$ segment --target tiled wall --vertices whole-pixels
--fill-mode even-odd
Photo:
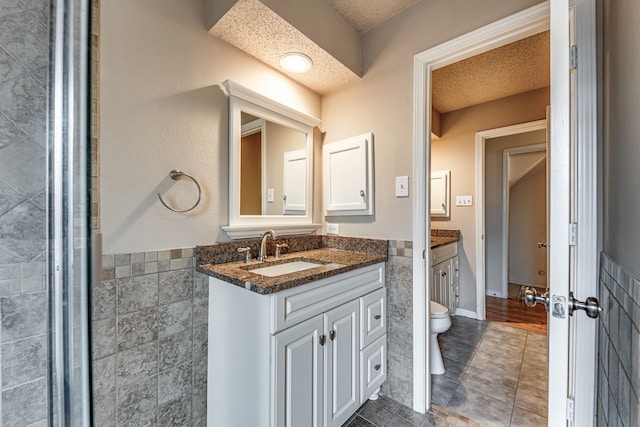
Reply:
[[[195,260],[193,248],[103,256],[103,282],[93,289],[93,367],[94,413],[96,426],[165,425],[206,426],[207,333],[208,307],[208,282],[206,276],[194,271]]]
[[[412,259],[413,253],[411,241],[391,240],[389,244],[389,257],[386,268],[386,280],[388,295],[388,378],[383,388],[383,394],[409,407],[413,407],[413,308]]]
[[[91,125],[90,133],[91,141],[91,158],[90,156],[91,164],[91,203],[90,228],[93,233],[99,233],[100,227],[100,195],[99,178],[100,174],[99,167],[100,118],[100,105],[99,101],[100,93],[99,89],[100,67],[100,49],[100,0],[92,0],[91,45],[91,117],[90,115]]]
[[[640,296],[640,279],[633,276],[615,261],[603,253],[601,257],[600,272],[599,301],[604,309],[599,318],[598,383],[598,426],[640,426]]]
[[[1,390],[0,409],[0,426],[13,426],[44,425],[47,417],[47,338],[46,334],[47,304],[44,276],[45,225],[46,147],[46,119],[49,34],[48,23],[49,1],[1,1],[0,6],[0,323],[0,386]]]

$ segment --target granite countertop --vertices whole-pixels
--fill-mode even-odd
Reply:
[[[198,266],[197,270],[203,273],[257,293],[265,295],[308,283],[377,263],[387,261],[387,255],[357,252],[332,248],[322,248],[296,252],[282,255],[278,260],[271,258],[264,262],[259,262],[254,259],[248,264],[242,261],[217,264],[203,264]],[[247,270],[285,263],[292,260],[297,260],[315,262],[319,261],[323,265],[302,271],[271,277],[263,276]]]
[[[460,241],[459,237],[449,237],[431,236],[430,241],[431,249],[451,243]]]
[[[451,243],[458,242],[460,239],[460,230],[431,229],[430,241],[431,249]]]

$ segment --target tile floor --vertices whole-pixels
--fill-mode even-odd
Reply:
[[[428,414],[420,414],[390,399],[382,397],[378,400],[366,402],[344,426],[352,427],[367,426],[412,426],[416,427],[441,426],[546,426],[547,396],[547,336],[488,322],[481,322],[461,317],[454,317],[452,326],[448,332],[440,336],[440,343],[447,371],[444,375],[432,376],[432,409]]]

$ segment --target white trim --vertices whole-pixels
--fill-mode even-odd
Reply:
[[[548,318],[548,335],[549,349],[552,349],[553,363],[549,363],[548,414],[548,426],[566,426],[568,385],[569,326],[567,303],[569,290],[570,268],[569,226],[571,211],[570,195],[571,185],[570,173],[571,163],[570,100],[569,13],[569,0],[555,0],[550,3],[551,7],[551,61],[550,146],[549,154],[550,162],[550,192],[549,213],[550,217],[548,254],[549,260],[548,283],[551,302],[549,307],[555,310],[562,309],[567,315],[558,317],[550,314]]]
[[[414,174],[413,233],[414,250],[413,261],[413,400],[414,410],[424,413],[431,403],[430,386],[430,372],[428,364],[429,346],[428,342],[430,324],[429,311],[429,279],[425,257],[428,251],[427,243],[430,231],[429,216],[430,149],[431,139],[430,131],[431,123],[431,71],[444,66],[549,29],[549,2],[547,1],[422,52],[414,56],[414,99],[413,118],[414,122],[413,143]]]
[[[307,235],[315,233],[321,226],[322,224],[312,223],[310,224],[300,224],[296,225],[288,224],[284,225],[280,224],[239,225],[221,226],[222,230],[233,240],[241,239],[260,238],[266,230],[272,230],[276,233],[278,237],[297,235]]]
[[[476,277],[476,312],[480,320],[486,320],[485,299],[485,292],[486,286],[485,281],[486,273],[485,262],[486,264],[485,247],[485,220],[484,216],[485,208],[484,182],[485,174],[485,154],[486,140],[499,137],[530,132],[546,128],[546,120],[539,120],[530,122],[477,132],[476,137],[476,213],[476,269],[475,273]]]
[[[230,80],[227,80],[223,83],[227,91],[228,95],[238,98],[263,107],[282,115],[312,127],[318,125],[322,120],[294,109],[255,92],[241,85]]]
[[[587,296],[598,296],[599,256],[602,246],[602,185],[603,180],[599,126],[598,97],[598,82],[596,26],[596,0],[576,0],[574,10],[576,43],[579,47],[576,91],[579,98],[576,110],[578,144],[577,163],[578,198],[576,207],[579,220],[578,243],[576,254],[576,298],[583,301]],[[574,347],[578,348],[577,339],[579,344],[574,371],[582,374],[573,376],[572,393],[575,399],[575,418],[574,425],[589,427],[594,425],[596,409],[595,400],[595,382],[597,346],[597,328],[598,322],[588,318],[581,313],[576,313],[574,329]]]
[[[455,316],[457,316],[469,318],[479,320],[477,317],[477,313],[469,310],[464,309],[456,308],[455,312]]]
[[[510,188],[513,184],[509,178],[511,170],[509,161],[510,155],[519,154],[544,151],[546,156],[546,143],[536,144],[526,146],[514,147],[503,150],[503,166],[502,189],[502,253],[501,257],[502,287],[501,298],[508,298],[509,271],[508,267],[509,255],[509,224]],[[520,176],[523,177],[540,163],[540,160],[525,170],[527,171]],[[547,186],[545,184],[545,194],[547,190]],[[546,125],[542,128],[546,130]],[[544,162],[544,158],[540,159]]]

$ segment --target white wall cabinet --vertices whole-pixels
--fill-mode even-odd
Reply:
[[[430,198],[430,213],[432,217],[450,217],[450,171],[435,171],[431,173]]]
[[[459,305],[459,270],[458,243],[449,243],[449,244],[437,247],[431,250],[431,300],[435,301],[448,308],[451,314],[454,314]]]
[[[374,194],[373,189],[373,136],[371,132],[363,135],[323,145],[323,184],[325,216],[373,215]]]
[[[386,296],[384,264],[376,264],[305,285],[264,296],[210,277],[208,393],[208,425],[271,427],[298,426],[332,427],[342,425],[368,397],[376,393],[386,378]]]

